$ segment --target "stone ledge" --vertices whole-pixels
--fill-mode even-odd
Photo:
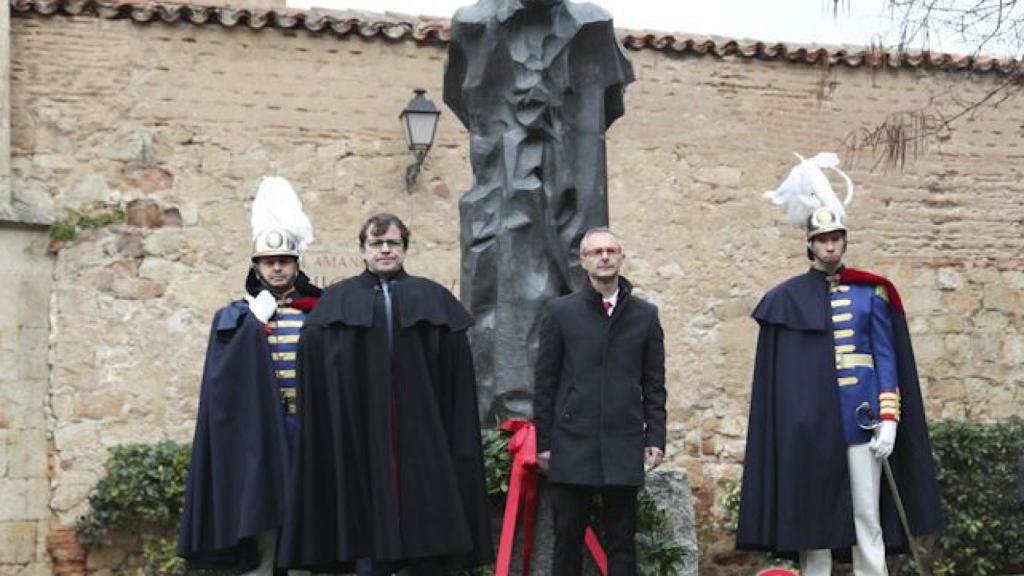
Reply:
[[[0,205],[0,225],[13,225],[34,228],[48,228],[53,225],[54,221],[52,214],[46,214],[27,206],[17,203],[11,203]]]

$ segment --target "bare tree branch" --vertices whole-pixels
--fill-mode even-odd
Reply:
[[[883,167],[903,168],[907,160],[925,152],[929,146],[947,140],[953,136],[958,124],[995,109],[1008,100],[1020,96],[1024,88],[1024,65],[1020,64],[1024,51],[1024,0],[889,0],[890,19],[898,26],[899,34],[895,47],[871,46],[872,61],[878,66],[894,59],[898,65],[911,56],[911,47],[926,51],[930,49],[933,39],[949,38],[953,35],[971,46],[963,82],[930,97],[928,103],[918,109],[898,111],[887,115],[881,124],[873,128],[863,128],[850,133],[839,142],[854,158],[859,152],[870,151],[873,159],[872,169]],[[966,96],[965,84],[973,79],[973,64],[982,60],[985,53],[997,53],[1015,58],[1015,65],[983,94]],[[839,0],[833,0],[833,8],[838,12]]]
[[[951,90],[941,98],[933,96],[925,106],[919,109],[899,111],[888,114],[881,124],[874,127],[855,130],[839,141],[839,145],[854,162],[861,151],[870,151],[873,161],[872,172],[880,167],[903,169],[909,157],[914,158],[926,152],[931,144],[944,142],[951,138],[959,121],[994,109],[1009,99],[1018,96],[1024,88],[1024,77],[1019,72],[1009,76],[978,99],[963,99]],[[941,107],[944,100],[952,102],[958,109],[951,114],[945,113]]]

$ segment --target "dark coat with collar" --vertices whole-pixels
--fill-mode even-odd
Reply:
[[[541,329],[539,354],[535,372],[534,415],[537,429],[538,451],[551,450],[548,479],[553,482],[595,486],[613,485],[641,486],[644,479],[644,447],[654,446],[665,450],[666,425],[663,333],[655,306],[631,294],[632,285],[620,277],[618,301],[610,318],[603,310],[601,295],[588,284],[583,290],[550,301]]]
[[[411,276],[402,271],[392,281],[394,341],[390,353],[383,298],[378,278],[368,272],[330,286],[303,327],[298,358],[300,385],[298,396],[299,427],[288,512],[281,543],[281,566],[327,572],[352,572],[357,558],[372,557],[379,574],[395,571],[409,564],[428,560],[454,570],[490,563],[493,557],[473,365],[466,332],[473,320],[447,289],[430,280]]]

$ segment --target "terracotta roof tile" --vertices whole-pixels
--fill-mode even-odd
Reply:
[[[1017,60],[969,56],[935,52],[909,52],[901,55],[878,48],[850,47],[828,47],[793,45],[778,43],[772,44],[756,41],[742,43],[736,40],[719,38],[679,37],[669,34],[626,32],[622,37],[625,45],[632,50],[650,49],[681,54],[707,55],[721,58],[731,56],[750,59],[771,60],[782,60],[795,63],[842,65],[850,67],[933,68],[948,70],[967,70],[979,72],[1020,73],[1020,64]]]
[[[173,23],[182,21],[196,25],[213,24],[230,27],[297,29],[302,28],[315,33],[328,33],[343,37],[354,33],[365,38],[381,37],[393,41],[411,40],[422,43],[446,44],[450,38],[450,28],[447,19],[391,14],[376,14],[356,11],[294,10],[267,10],[154,2],[86,0],[9,0],[14,15],[85,15],[108,19],[128,19],[140,23],[164,22]],[[634,31],[620,31],[620,37],[626,47],[632,50],[653,50],[681,55],[710,56],[721,58],[731,57],[769,61],[777,60],[810,65],[827,64],[851,67],[922,68],[987,73],[1012,74],[1022,72],[1018,60],[970,56],[933,52],[915,52],[901,55],[881,49],[809,46],[721,38]]]
[[[302,28],[317,33],[330,33],[340,36],[356,34],[366,38],[382,37],[395,41],[410,39],[420,42],[446,43],[449,38],[447,20],[419,19],[411,21],[381,18],[371,19],[360,13],[286,10],[270,10],[147,2],[112,2],[96,0],[10,0],[11,10],[16,15],[36,14],[44,16],[62,15],[77,16],[94,16],[106,19],[129,19],[138,23],[164,22],[169,23],[184,22],[197,25],[216,24],[226,27],[246,26],[253,29],[269,28],[292,29]]]

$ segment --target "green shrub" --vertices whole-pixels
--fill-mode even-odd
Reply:
[[[197,571],[187,572],[184,561],[176,555],[177,541],[175,535],[154,536],[146,534],[143,538],[143,558],[144,562],[143,571],[146,576],[184,576],[188,574],[204,574],[211,575],[215,573],[207,571]]]
[[[933,544],[934,570],[937,574],[981,576],[1024,572],[1024,510],[1016,501],[1016,468],[1018,459],[1024,454],[1024,420],[1017,418],[992,424],[964,422],[941,422],[930,425],[931,436],[938,463],[938,474],[946,525]]]
[[[93,550],[110,544],[109,531],[119,528],[132,530],[141,536],[143,572],[150,576],[177,576],[185,574],[184,562],[175,556],[175,536],[180,517],[191,452],[188,446],[170,442],[155,444],[132,444],[114,448],[105,464],[104,474],[89,497],[90,511],[77,521],[76,530],[83,543]],[[673,574],[680,568],[685,558],[685,550],[673,541],[667,529],[667,514],[657,506],[652,497],[645,490],[639,493],[637,551],[641,575]],[[511,461],[507,448],[508,435],[494,429],[483,429],[483,440],[488,494],[502,505],[508,490]],[[493,570],[483,569],[475,574],[490,574]]]
[[[114,448],[105,464],[104,474],[89,497],[90,511],[79,519],[76,525],[76,532],[85,546],[93,550],[110,544],[109,534],[112,529],[126,529],[139,534],[142,540],[144,569],[145,574],[155,576],[184,575],[184,563],[174,555],[175,538],[183,502],[185,483],[191,458],[190,447],[171,442],[162,442],[157,444],[131,444]]]
[[[727,522],[731,530],[735,531],[738,525],[741,490],[741,483],[738,479],[734,480],[724,481],[722,489],[722,505],[728,515]]]
[[[109,529],[116,527],[133,527],[139,525],[158,527],[178,526],[190,457],[190,448],[171,442],[162,442],[154,445],[132,444],[114,448],[105,465],[104,474],[89,497],[90,511],[77,522],[76,531],[86,547],[94,548],[109,544]]]
[[[511,472],[512,458],[507,448],[509,436],[497,428],[483,428],[482,433],[482,443],[485,466],[485,482],[487,494],[494,500],[499,500],[504,504],[504,496],[508,493]]]
[[[929,539],[929,563],[936,576],[984,576],[1024,572],[1024,511],[1015,499],[1016,462],[1024,453],[1024,421],[1019,418],[996,424],[941,422],[930,425],[947,527],[936,537]],[[115,448],[105,464],[105,473],[89,497],[91,510],[77,521],[76,529],[85,546],[94,549],[109,544],[109,531],[118,527],[140,533],[143,545],[144,573],[154,576],[184,575],[184,564],[174,556],[174,538],[180,515],[191,449],[170,441],[151,445],[135,444]],[[681,566],[686,554],[667,532],[667,517],[646,491],[640,493],[637,544],[641,574],[671,574]],[[508,488],[511,458],[507,451],[507,435],[487,428],[483,431],[487,492],[502,503]],[[727,490],[725,506],[733,516],[738,505],[738,486]],[[897,574],[914,574],[909,558],[899,558],[893,572]]]
[[[656,504],[655,500],[645,488],[640,491],[638,504],[637,529],[636,543],[637,547],[638,572],[639,576],[660,576],[678,573],[682,569],[687,552],[673,537],[668,528],[668,514]]]

